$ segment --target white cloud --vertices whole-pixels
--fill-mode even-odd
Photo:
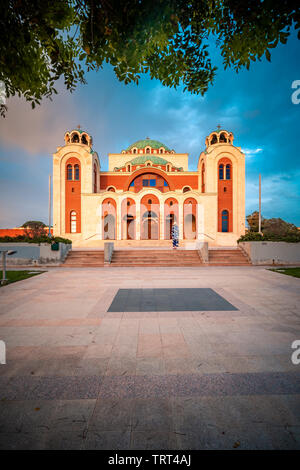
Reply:
[[[247,149],[242,149],[243,153],[248,157],[252,157],[257,154],[262,152],[264,150],[261,148],[257,148],[251,149],[245,148]]]
[[[56,145],[63,145],[63,139],[65,131],[69,129],[71,123],[75,127],[79,118],[72,95],[64,89],[58,89],[58,96],[55,96],[53,100],[44,99],[41,104],[32,110],[31,106],[24,98],[13,97],[7,100],[8,111],[6,118],[1,118],[0,123],[0,139],[3,146],[6,147],[18,148],[32,156],[44,153],[50,154],[56,151]]]

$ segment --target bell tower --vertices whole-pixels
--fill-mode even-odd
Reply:
[[[92,137],[78,126],[78,128],[71,131],[66,132],[64,138],[65,145],[57,148],[57,152],[53,154],[53,225],[54,235],[63,236],[74,240],[81,236],[83,223],[84,223],[82,211],[82,194],[97,192],[100,190],[100,165],[97,153],[92,150]]]

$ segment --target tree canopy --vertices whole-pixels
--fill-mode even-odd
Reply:
[[[38,238],[46,235],[46,226],[43,222],[39,221],[26,221],[22,226],[24,229],[24,233],[26,237],[33,238]]]
[[[38,227],[45,228],[46,226],[43,222],[39,221],[27,221],[20,227],[27,228],[33,228]]]
[[[286,0],[167,0],[55,0],[2,0],[0,4],[0,79],[4,84],[7,97],[16,95],[23,96],[34,106],[40,103],[43,97],[50,97],[57,92],[54,85],[62,77],[66,88],[72,92],[78,83],[85,83],[85,73],[91,69],[100,69],[105,62],[111,64],[118,79],[126,84],[132,82],[138,83],[141,74],[149,73],[150,77],[157,79],[165,86],[174,87],[181,85],[190,92],[204,94],[213,82],[217,70],[212,61],[209,49],[211,45],[220,49],[225,68],[230,67],[237,71],[244,67],[249,68],[252,61],[260,60],[264,55],[270,62],[271,56],[270,50],[280,42],[285,44],[292,29],[296,29],[300,38],[300,13],[299,2]],[[4,116],[7,108],[3,102],[0,106],[0,113]]]
[[[262,233],[265,235],[274,235],[283,236],[291,234],[298,234],[300,233],[297,227],[293,224],[287,222],[280,218],[273,218],[269,219],[262,217],[261,224]],[[249,226],[249,232],[258,232],[259,218],[259,211],[255,211],[246,217],[247,222]]]

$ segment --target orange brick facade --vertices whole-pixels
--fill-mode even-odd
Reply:
[[[53,193],[54,233],[66,236],[79,243],[83,242],[90,246],[88,240],[145,240],[170,240],[173,224],[178,224],[180,240],[207,241],[213,245],[235,244],[236,240],[245,230],[244,203],[244,156],[240,148],[233,146],[233,134],[223,130],[214,131],[206,139],[206,148],[199,156],[198,168],[193,171],[188,171],[188,154],[180,154],[170,149],[160,142],[147,139],[137,142],[118,154],[109,154],[109,171],[102,171],[97,153],[92,150],[92,139],[86,132],[75,130],[65,134],[65,146],[59,148],[53,159],[53,173],[54,189]]]

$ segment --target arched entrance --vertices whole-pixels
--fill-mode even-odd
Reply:
[[[116,238],[116,203],[113,199],[109,198],[108,198],[103,201],[102,206],[103,231],[103,239],[115,240]]]
[[[135,220],[133,216],[131,215],[127,215],[126,218],[126,239],[130,240],[135,239]]]
[[[187,198],[184,202],[183,208],[184,214],[183,213],[184,219],[184,238],[189,240],[196,239],[197,237],[197,201],[193,198]]]
[[[133,240],[136,238],[136,208],[135,201],[131,198],[127,198],[122,201],[121,209],[122,229],[122,239]]]
[[[142,226],[141,239],[153,239],[157,240],[159,237],[159,221],[158,217],[156,213],[152,211],[147,211],[143,214],[142,219]]]
[[[170,198],[165,201],[164,207],[165,225],[165,239],[171,239],[172,237],[171,232],[172,234],[172,228],[175,222],[178,226],[178,201],[174,198]]]
[[[159,240],[159,201],[157,197],[152,194],[148,194],[143,197],[141,201],[141,239],[145,240],[149,239],[154,240]]]

